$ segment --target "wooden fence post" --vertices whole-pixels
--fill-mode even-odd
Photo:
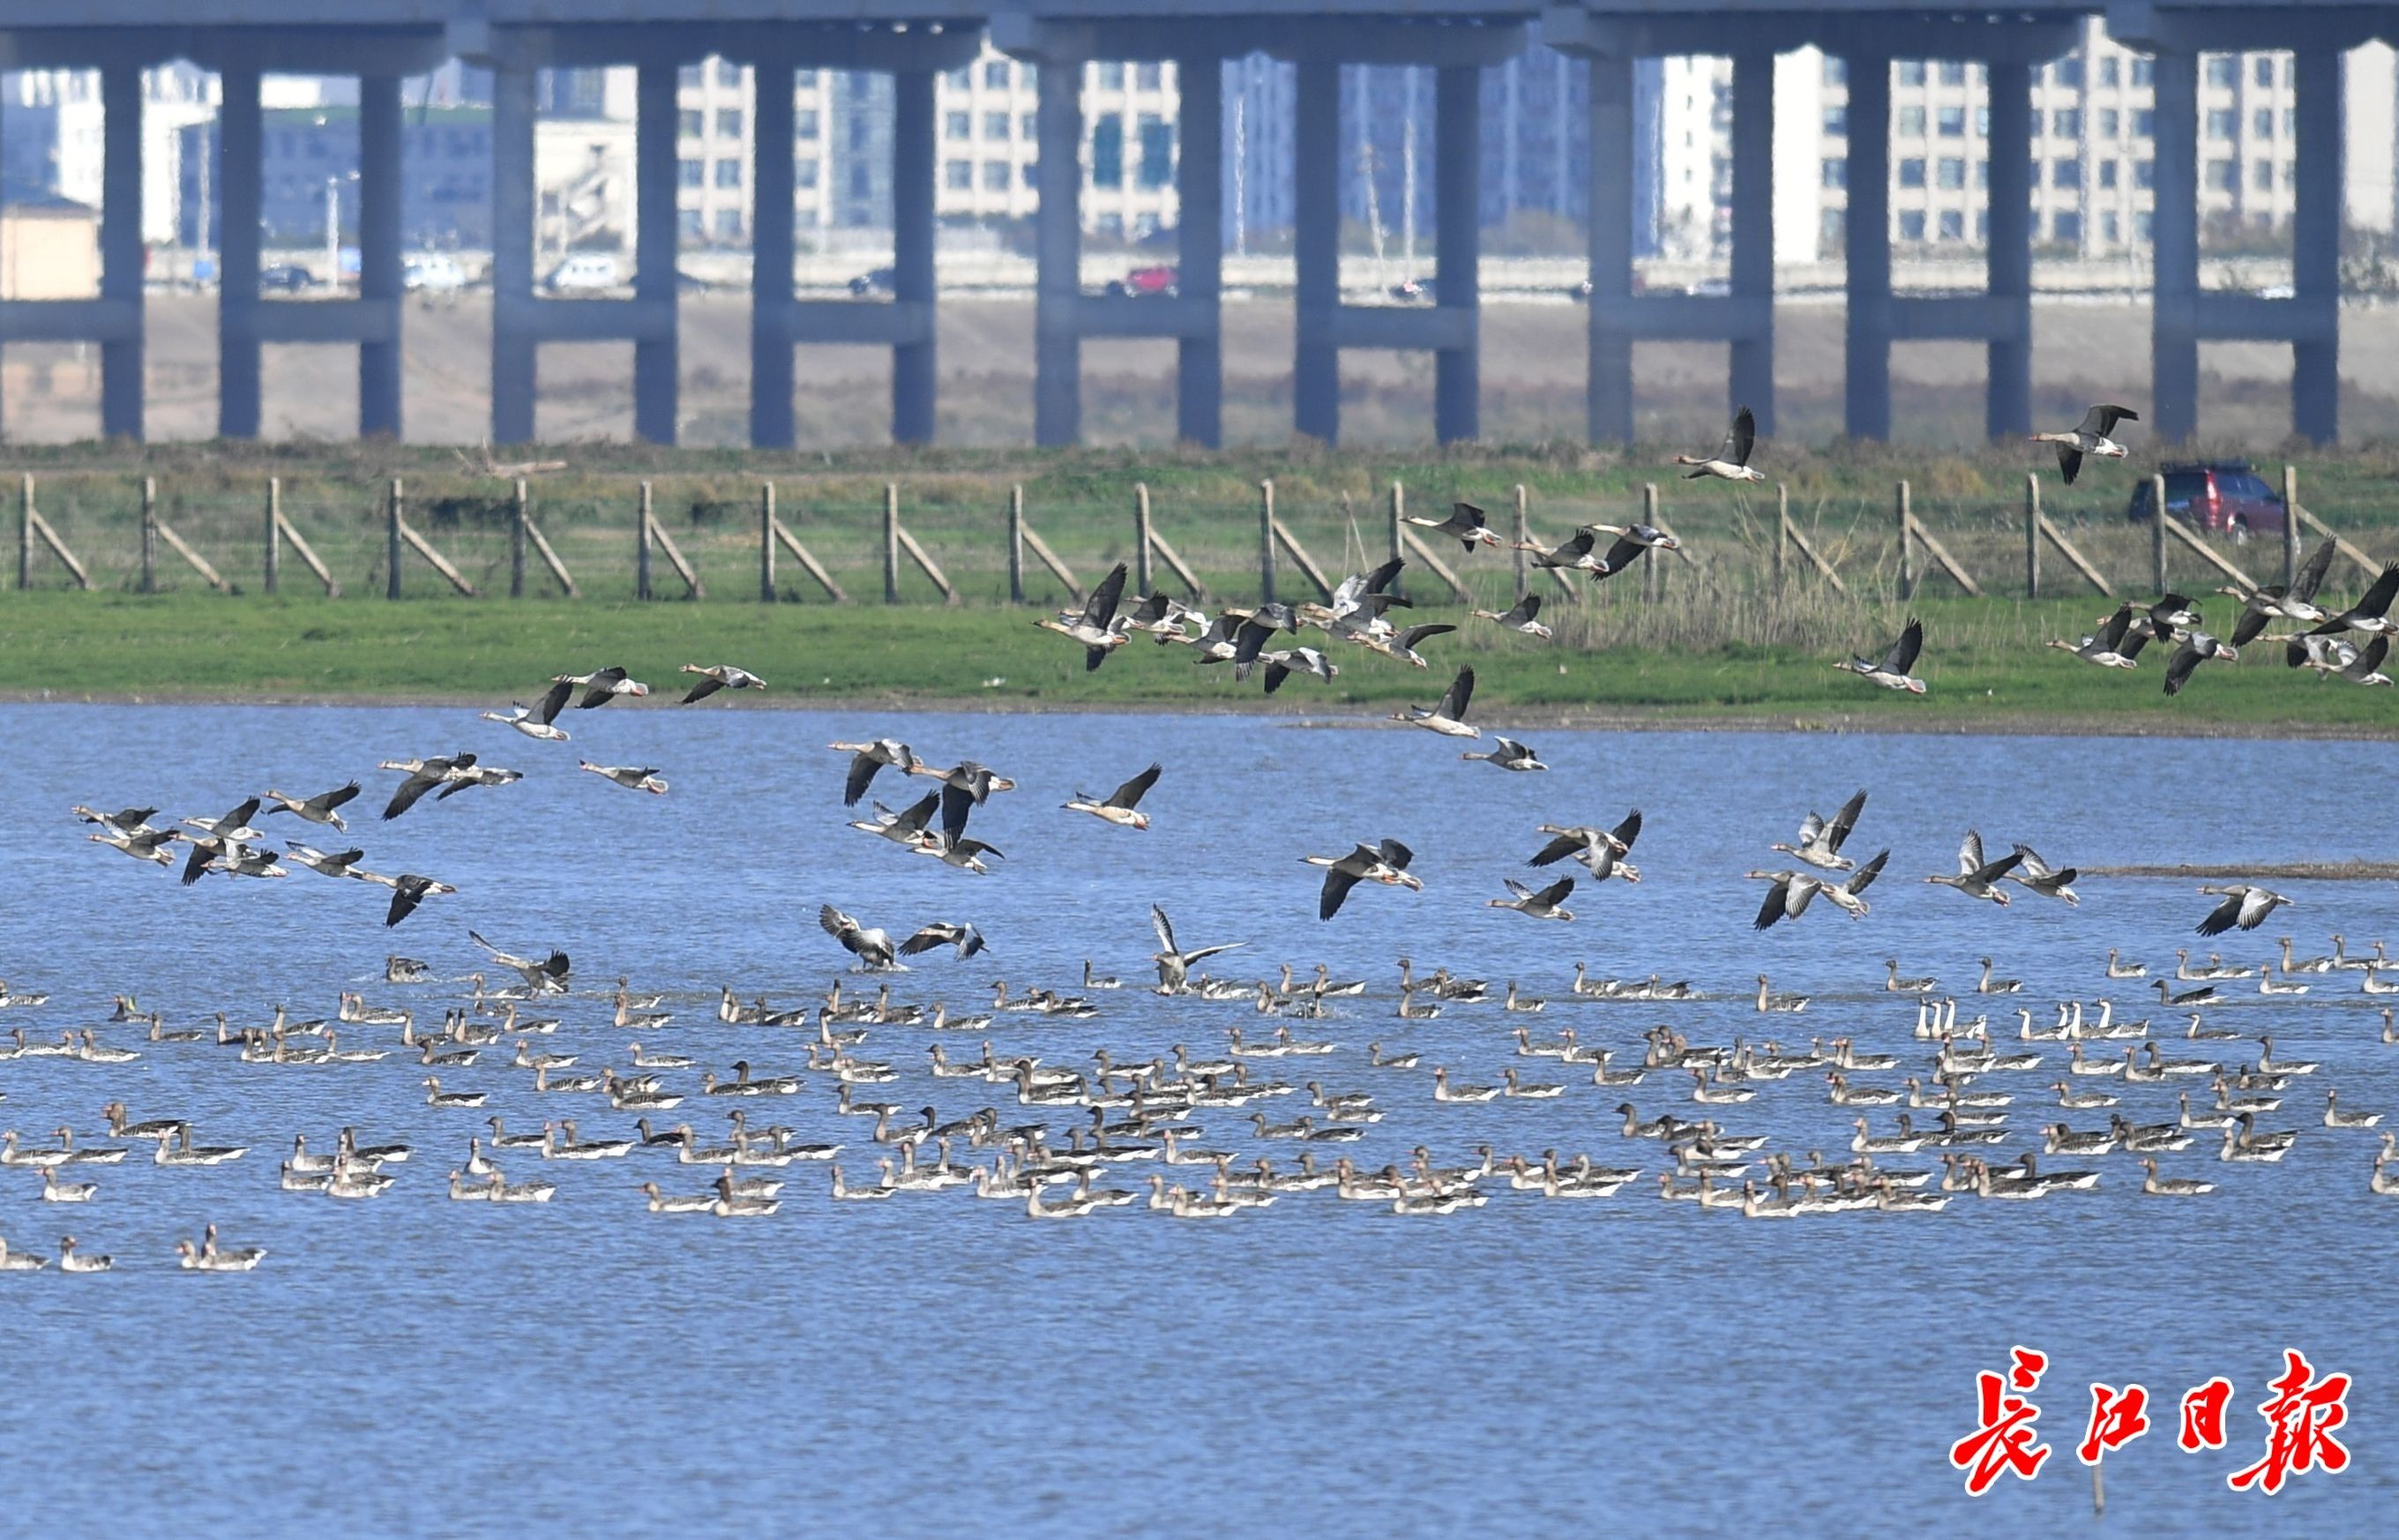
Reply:
[[[2038,473],[2026,473],[2025,536],[2026,540],[2026,580],[2027,600],[2040,599],[2040,530],[2041,517]]]
[[[1272,603],[1276,598],[1276,564],[1274,533],[1275,518],[1273,481],[1269,479],[1259,481],[1260,503],[1259,520],[1259,556],[1262,602]]]
[[[885,600],[888,604],[898,604],[899,556],[899,519],[896,483],[887,483],[883,520],[884,541],[883,558]]]
[[[264,588],[265,594],[274,595],[279,590],[280,533],[279,478],[270,477],[267,481],[264,523]]]
[[[520,477],[513,483],[510,528],[510,574],[509,597],[516,600],[523,598],[526,572],[528,509],[528,482]]]
[[[26,473],[20,479],[20,508],[18,558],[17,588],[23,590],[30,588],[33,539],[34,477]]]
[[[651,597],[653,483],[645,480],[639,483],[637,528],[636,575],[636,600],[648,601]]]
[[[1777,482],[1778,521],[1771,547],[1771,578],[1774,591],[1778,597],[1784,591],[1787,579],[1787,560],[1789,521],[1787,484]]]
[[[1145,483],[1135,483],[1135,560],[1134,581],[1137,594],[1146,595],[1152,591],[1152,526],[1149,493]]]
[[[1404,509],[1404,490],[1403,481],[1394,480],[1390,487],[1388,513],[1388,557],[1400,559],[1403,554],[1402,536]],[[1389,591],[1403,596],[1403,572],[1389,585]]]
[[[401,596],[401,567],[403,507],[403,486],[400,479],[395,478],[389,482],[386,524],[386,601],[398,601]]]
[[[1007,558],[1010,601],[1011,604],[1023,604],[1024,601],[1023,575],[1023,490],[1021,483],[1011,484],[1009,508]]]
[[[2283,541],[2284,554],[2284,583],[2286,589],[2297,582],[2300,559],[2299,555],[2301,533],[2295,466],[2285,464],[2283,474],[2284,520]]]
[[[1903,479],[1897,484],[1895,500],[1899,542],[1899,577],[1898,595],[1904,601],[1913,598],[1917,585],[1914,564],[1913,521],[1909,483]]]
[[[2165,505],[2165,481],[2162,473],[2154,473],[2150,479],[2152,496],[2152,567],[2153,591],[2161,595],[2167,591],[2167,539],[2165,524],[2169,516]]]
[[[1512,581],[1514,601],[1522,602],[1527,588],[1527,551],[1524,548],[1530,543],[1526,488],[1521,483],[1516,483],[1512,490],[1514,521]]]
[[[140,591],[148,595],[156,592],[157,534],[155,478],[144,477],[141,497],[141,552]]]
[[[776,547],[774,534],[776,520],[774,483],[770,480],[762,484],[760,509],[760,601],[771,604],[777,601]]]
[[[1663,570],[1654,547],[1644,547],[1642,556],[1644,601],[1655,603],[1662,595]],[[1643,494],[1644,522],[1656,527],[1659,511],[1659,491],[1655,482],[1644,484]]]

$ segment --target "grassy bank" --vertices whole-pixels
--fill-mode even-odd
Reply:
[[[770,681],[769,704],[815,699],[956,704],[1002,710],[1100,706],[1258,709],[1258,685],[1235,686],[1225,669],[1194,667],[1187,652],[1136,640],[1096,674],[1084,673],[1078,648],[1034,628],[1029,609],[855,606],[359,600],[30,592],[0,595],[0,692],[22,698],[458,698],[500,703],[528,696],[550,673],[619,662],[661,685],[681,663],[739,662]],[[1476,719],[1487,725],[1612,713],[1775,725],[2128,732],[2228,731],[2399,735],[2399,693],[2322,682],[2283,669],[2277,650],[2260,647],[2240,665],[2205,667],[2180,698],[2162,696],[2162,658],[2147,658],[2136,674],[2107,673],[2040,646],[2046,637],[2081,634],[2099,602],[1930,600],[1918,606],[1928,624],[1928,698],[1894,697],[1829,668],[1840,642],[1710,645],[1685,652],[1621,644],[1644,625],[1639,608],[1568,616],[1557,643],[1525,642],[1457,612],[1428,608],[1419,618],[1459,622],[1466,629],[1425,644],[1434,669],[1421,673],[1345,646],[1335,652],[1343,672],[1329,685],[1295,678],[1270,705],[1284,711],[1367,710],[1432,701],[1455,661],[1476,666]],[[1877,647],[1897,617],[1842,607],[1837,628],[1862,627],[1857,644]],[[1836,628],[1830,611],[1782,628],[1809,638]]]

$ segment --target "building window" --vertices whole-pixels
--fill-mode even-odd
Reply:
[[[947,139],[955,141],[965,141],[971,137],[971,115],[966,112],[950,112],[945,116],[944,133]]]
[[[1157,61],[1140,62],[1136,67],[1135,78],[1137,88],[1145,91],[1157,91],[1162,89],[1162,64]]]
[[[961,66],[947,73],[945,79],[946,85],[953,89],[963,91],[970,89],[972,83],[972,72],[970,66]]]
[[[1917,157],[1903,158],[1898,164],[1898,183],[1902,188],[1919,189],[1925,186],[1926,177],[1926,164],[1923,158]]]
[[[697,189],[704,186],[704,172],[702,161],[697,158],[681,158],[678,162],[678,185],[683,188]]]
[[[2059,158],[2053,163],[2051,183],[2054,187],[2064,189],[2075,189],[2082,186],[2081,164],[2078,158]]]
[[[716,136],[726,139],[737,140],[742,138],[744,115],[741,109],[718,109],[715,118]]]
[[[2102,139],[2114,140],[2120,136],[2121,119],[2119,112],[2114,109],[2101,109],[2098,115],[2099,134]]]
[[[2118,186],[2119,171],[2119,163],[2115,160],[2110,159],[2098,162],[2099,184],[2102,189],[2112,190]]]
[[[983,136],[986,140],[1005,141],[1010,136],[1011,115],[1005,112],[989,112],[984,115]]]
[[[2118,214],[2113,211],[2104,211],[2100,216],[2101,237],[2104,244],[2113,247],[2120,242],[2120,222]]]
[[[1037,161],[1024,161],[1019,167],[1021,185],[1029,188],[1037,187]]]
[[[696,241],[702,236],[704,227],[702,211],[697,209],[678,209],[678,229],[680,236]]]
[[[1924,109],[1919,106],[1904,106],[1898,109],[1896,131],[1902,137],[1920,137],[1925,133],[1926,116]]]
[[[1939,67],[1939,81],[1944,86],[1962,86],[1966,79],[1966,66],[1962,61],[1943,61]]]
[[[1982,242],[1988,242],[1988,213],[1987,209],[1976,209],[1975,223],[1975,240]]]
[[[2212,141],[2230,141],[2235,138],[2238,130],[2238,113],[2230,109],[2211,109],[2206,115],[2206,135]]]
[[[1990,113],[1988,105],[1975,108],[1975,137],[1988,139],[1990,132]]]
[[[1965,183],[1965,160],[1961,157],[1945,157],[1938,161],[1936,171],[1938,187],[1946,190],[1961,190]]]
[[[1896,67],[1898,84],[1904,87],[1922,87],[1926,81],[1926,66],[1923,61],[1900,61]]]
[[[1825,108],[1823,115],[1823,133],[1829,137],[1847,137],[1847,114],[1846,105]]]
[[[2153,239],[2154,220],[2153,213],[2148,209],[2135,212],[2134,219],[2135,238],[2142,242],[2148,242]]]
[[[1113,188],[1121,186],[1123,179],[1123,123],[1120,115],[1109,114],[1098,117],[1093,124],[1091,140],[1091,182],[1095,187]]]
[[[2115,57],[2109,56],[2099,60],[2098,77],[2101,88],[2115,88],[2119,84],[2120,72],[2119,61]]]
[[[2253,186],[2257,191],[2270,192],[2274,185],[2273,163],[2267,159],[2257,159],[2253,166]]]
[[[2154,161],[2141,158],[2134,163],[2134,184],[2137,190],[2153,190],[2155,182]]]
[[[2131,83],[2134,88],[2148,88],[2154,85],[2154,60],[2147,56],[2136,56],[2132,60]]]
[[[2292,137],[2296,130],[2296,109],[2285,109],[2283,114],[2283,133],[2285,138]]]
[[[2153,109],[2137,109],[2133,114],[2134,137],[2140,139],[2153,139],[2155,135],[2155,113]]]
[[[1820,211],[1820,225],[1823,241],[1827,248],[1838,248],[1844,240],[1846,228],[1845,211],[1837,209],[1824,209]]]
[[[1987,159],[1977,159],[1974,168],[1976,189],[1986,191],[1989,185],[1989,163]]]
[[[1037,137],[1037,114],[1028,113],[1022,115],[1019,136],[1026,142],[1035,142]]]
[[[695,109],[678,111],[678,130],[680,138],[694,139],[703,137],[705,129],[705,115],[702,111]]]
[[[2057,61],[2052,67],[2053,78],[2058,86],[2072,88],[2079,88],[2082,86],[2084,77],[2083,62],[2080,55],[2077,54]]]
[[[813,69],[800,69],[795,72],[794,76],[795,90],[812,90],[818,86],[817,71]]]
[[[794,168],[795,187],[804,190],[814,190],[819,186],[820,175],[820,162],[812,158],[806,158],[796,161]]]
[[[1011,179],[1011,167],[1009,161],[989,161],[983,164],[983,187],[989,192],[1006,192],[1010,186]]]
[[[1962,106],[1945,106],[1938,109],[1936,122],[1939,134],[1944,137],[1963,137],[1965,129],[1965,112]]]
[[[1845,85],[1847,80],[1847,66],[1845,59],[1828,53],[1823,60],[1823,83],[1829,86]]]
[[[1924,212],[1918,210],[1907,210],[1900,215],[1900,233],[1902,240],[1913,243],[1920,243],[1925,239],[1926,220]]]
[[[741,234],[741,211],[737,209],[722,209],[717,211],[714,218],[714,235],[719,241],[730,244],[738,241]]]
[[[1172,179],[1174,153],[1173,128],[1159,114],[1144,114],[1139,120],[1140,182],[1142,186],[1152,189],[1165,187]]]
[[[2254,79],[2257,86],[2271,88],[2275,81],[2275,61],[2270,56],[2260,56],[2254,61]]]
[[[1125,86],[1124,65],[1119,61],[1106,61],[1095,65],[1097,86],[1100,90],[1121,91]]]
[[[1963,238],[1963,211],[1952,209],[1942,211],[1938,217],[1938,238],[1944,241],[1955,241]]]
[[[1842,190],[1846,188],[1846,158],[1827,157],[1821,162],[1821,185],[1826,189]]]
[[[741,85],[742,66],[735,61],[720,59],[716,61],[716,74],[718,85],[729,88],[737,88]]]
[[[743,185],[742,161],[733,158],[724,158],[713,162],[713,184],[720,189],[738,189]]]
[[[2210,87],[2231,88],[2238,85],[2238,59],[2226,53],[2207,56],[2205,66],[2205,81]]]
[[[970,191],[972,187],[973,163],[967,160],[949,160],[944,163],[945,184],[949,189],[958,191]]]
[[[696,64],[681,65],[678,70],[678,86],[686,88],[699,88],[704,83],[702,66]]]
[[[2207,185],[2212,189],[2230,192],[2235,189],[2237,184],[2237,163],[2230,159],[2214,159],[2207,164]]]
[[[1006,90],[1010,83],[1010,62],[1003,60],[986,61],[983,72],[983,83],[987,89]]]
[[[820,132],[819,113],[814,109],[800,109],[794,113],[794,135],[796,140],[812,142],[818,139]]]
[[[2081,113],[2080,109],[2058,109],[2052,115],[2051,131],[2052,137],[2069,140],[2080,139],[2082,131]]]
[[[2053,240],[2063,244],[2079,245],[2081,238],[2082,223],[2080,211],[2061,210],[2053,215],[2052,227]]]
[[[2271,139],[2274,131],[2274,115],[2270,109],[2259,108],[2252,114],[2252,131],[2254,138]]]

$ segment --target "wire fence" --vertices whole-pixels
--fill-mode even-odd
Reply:
[[[1370,495],[1286,497],[1261,482],[1246,501],[1180,497],[1136,482],[1028,501],[1022,487],[894,480],[875,498],[795,478],[732,484],[721,477],[581,480],[569,486],[471,475],[366,484],[197,481],[79,471],[20,480],[17,587],[127,591],[329,592],[358,601],[472,594],[481,599],[694,601],[1063,603],[1124,561],[1136,583],[1219,602],[1305,599],[1399,552],[1411,560],[1403,583],[1418,601],[1504,608],[1522,591],[1542,595],[1546,617],[1649,601],[1825,591],[1827,600],[1866,605],[1952,591],[2003,597],[2215,589],[2281,582],[2302,545],[2351,527],[2327,591],[2354,594],[2399,541],[2368,509],[2304,508],[2299,540],[2270,531],[2250,538],[2128,518],[2121,489],[2105,503],[2030,479],[2012,495],[1861,481],[1830,492],[1677,481],[1582,495],[1388,484]],[[1586,573],[1546,573],[1515,541],[1553,548],[1581,526],[1641,522],[1669,529],[1683,542],[1595,585]],[[1454,495],[1473,495],[1503,546],[1469,551],[1448,535],[1405,520],[1445,519]],[[2297,507],[2295,473],[2284,470],[2284,493]]]

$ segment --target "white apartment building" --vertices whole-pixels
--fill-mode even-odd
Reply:
[[[2037,252],[2062,258],[2108,259],[2139,253],[2149,240],[2153,194],[2155,121],[2149,60],[2108,39],[2094,18],[2075,50],[2034,74],[2032,107],[2032,233]],[[1902,61],[1891,65],[1890,236],[1904,255],[1964,251],[1988,237],[1988,74],[1979,62]],[[2293,59],[2286,51],[2203,55],[2200,66],[2198,163],[2203,245],[2232,245],[2244,232],[2270,233],[2286,227],[2294,213],[2296,153]],[[2394,77],[2392,50],[2379,44],[2350,54],[2346,68],[2346,220],[2354,227],[2391,231],[2393,212]],[[1809,51],[1820,87],[1814,174],[1824,246],[1838,249],[1847,202],[1848,92],[1843,61]],[[1805,173],[1805,166],[1778,167],[1778,176]]]

